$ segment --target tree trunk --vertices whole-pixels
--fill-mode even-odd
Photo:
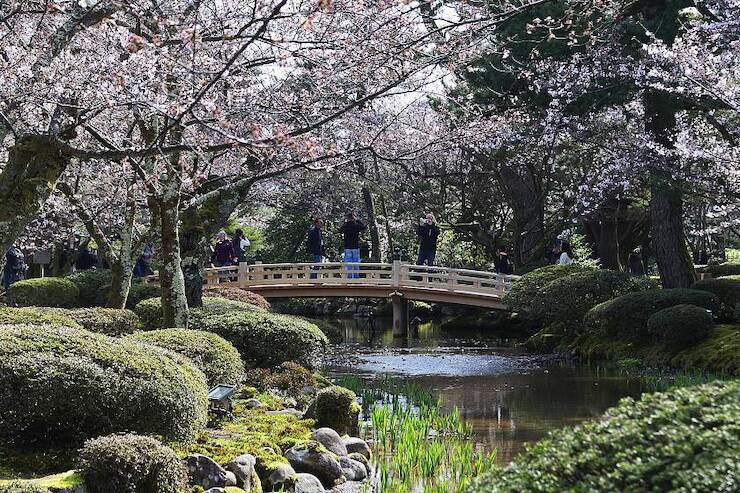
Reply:
[[[545,241],[544,236],[544,202],[535,177],[522,177],[510,167],[502,164],[498,174],[501,185],[506,192],[506,200],[512,210],[514,227],[514,243],[513,247],[514,255],[513,262],[519,266],[539,261],[543,258]]]
[[[4,265],[6,252],[24,230],[28,223],[36,217],[39,211],[54,189],[59,178],[69,163],[69,158],[65,156],[58,141],[54,137],[39,135],[28,135],[20,138],[8,149],[8,161],[0,176],[0,270]]]
[[[671,172],[678,166],[676,156],[668,155],[662,163],[658,162],[650,171],[650,183],[651,195],[650,202],[651,236],[663,288],[688,288],[695,281],[696,275],[691,257],[685,241],[683,222],[683,192],[680,184],[674,180]],[[644,99],[646,122],[646,129],[656,142],[666,147],[669,151],[674,149],[673,135],[676,129],[675,105],[667,95],[655,92],[646,92]]]
[[[125,308],[127,301],[132,281],[134,262],[132,262],[130,257],[123,257],[121,260],[111,264],[111,284],[108,299],[108,307],[113,308]]]
[[[159,217],[161,224],[161,251],[162,266],[159,277],[162,291],[161,293],[164,327],[181,327],[186,328],[188,324],[188,309],[183,270],[182,271],[179,233],[178,229],[179,217],[180,191],[181,183],[179,177],[168,177],[159,205],[160,212]]]
[[[601,206],[599,213],[599,232],[597,246],[597,250],[598,256],[601,262],[601,267],[606,269],[618,271],[622,270],[620,259],[619,238],[618,230],[619,220],[619,200],[610,200]]]

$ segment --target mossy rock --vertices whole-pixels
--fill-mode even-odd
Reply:
[[[232,344],[216,334],[208,332],[174,328],[143,332],[129,336],[139,341],[173,351],[187,357],[205,374],[209,386],[212,387],[220,383],[229,384],[238,384],[242,378],[244,369],[240,354]]]
[[[551,433],[543,440],[531,446],[506,467],[494,466],[465,491],[469,493],[519,493],[582,492],[607,493],[627,491],[640,492],[677,491],[728,492],[737,490],[737,452],[740,448],[740,434],[737,429],[740,418],[740,381],[735,380],[673,390],[663,393],[644,394],[640,400],[623,399],[618,406],[610,409],[600,418],[572,428],[565,428]]]
[[[208,404],[205,377],[190,361],[177,354],[132,340],[119,339],[67,327],[0,325],[0,406],[4,411],[0,416],[0,436],[10,443],[34,443],[74,445],[87,438],[125,430],[159,435],[169,440],[191,440],[205,424]]]
[[[191,328],[219,334],[235,346],[248,366],[268,368],[277,366],[287,361],[294,361],[310,369],[318,367],[328,344],[326,336],[313,324],[303,319],[291,316],[274,314],[263,310],[248,310],[244,311],[232,311],[221,315],[192,317]]]
[[[107,306],[109,291],[112,277],[110,269],[90,269],[77,272],[64,278],[74,283],[77,287],[79,291],[78,302],[78,306],[85,307],[103,307]]]
[[[556,331],[551,327],[546,327],[537,332],[526,340],[523,345],[530,353],[548,354],[553,353],[559,346],[563,338],[563,334]]]
[[[356,435],[358,430],[358,419],[361,409],[357,401],[356,394],[350,390],[346,388],[338,386],[332,386],[323,389],[318,392],[316,397],[305,413],[305,417],[316,420],[317,427],[328,427],[333,429],[340,434]]]
[[[187,471],[175,452],[154,438],[132,434],[106,436],[88,441],[80,451],[80,469],[89,493],[187,493]]]
[[[28,279],[19,281],[12,284],[7,294],[9,305],[22,307],[35,306],[43,306],[69,308],[77,306],[79,294],[79,289],[73,282],[65,278],[47,277],[43,278]]]
[[[38,492],[51,493],[60,493],[73,492],[83,485],[83,480],[81,475],[76,469],[36,479],[14,480],[0,480],[0,493],[34,493]]]

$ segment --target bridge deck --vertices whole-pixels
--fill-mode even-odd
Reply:
[[[269,298],[282,297],[354,297],[387,298],[394,294],[413,300],[470,305],[491,308],[503,309],[502,297],[510,288],[515,276],[498,274],[489,272],[433,266],[422,266],[396,262],[391,263],[324,263],[242,264],[205,270],[205,288],[213,288],[231,286],[251,290]]]

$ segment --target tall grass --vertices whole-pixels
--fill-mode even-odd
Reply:
[[[445,413],[428,390],[418,385],[386,376],[367,384],[357,377],[345,377],[336,383],[353,389],[360,397],[363,405],[363,436],[372,445],[376,461],[375,493],[456,493],[464,490],[476,476],[493,465],[496,454],[475,451],[472,440],[472,427],[463,421],[457,408]]]
[[[617,361],[615,365],[620,375],[630,378],[637,378],[641,379],[647,391],[653,392],[697,385],[714,381],[736,378],[732,375],[722,372],[700,369],[680,369],[660,367],[655,367],[645,364],[641,359],[630,358]]]

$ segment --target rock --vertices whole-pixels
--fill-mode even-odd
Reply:
[[[220,487],[215,487],[213,488],[207,489],[205,493],[227,493],[225,489]]]
[[[364,463],[358,461],[348,457],[343,456],[338,459],[343,472],[343,474],[349,481],[361,481],[367,477],[367,470]]]
[[[279,490],[287,486],[288,481],[291,477],[295,476],[296,472],[290,464],[281,463],[274,466],[275,467],[271,470],[263,483],[264,491],[268,491]]]
[[[293,467],[298,472],[303,472],[315,475],[325,487],[331,488],[337,480],[341,478],[343,473],[341,466],[333,454],[329,452],[316,441],[310,441],[303,445],[296,446],[286,451],[285,456]]]
[[[294,482],[292,487],[289,491],[293,493],[323,493],[326,491],[317,477],[311,474],[305,473],[297,473],[294,478]]]
[[[346,437],[343,439],[343,443],[348,453],[356,452],[362,454],[366,459],[370,460],[372,456],[371,448],[369,446],[365,441],[359,438],[355,437]]]
[[[348,454],[348,450],[338,433],[334,430],[327,427],[316,429],[310,437],[324,446],[328,450],[340,456],[345,456]]]
[[[201,486],[206,490],[216,487],[236,486],[236,478],[234,473],[227,471],[210,458],[206,456],[198,454],[194,454],[186,457],[184,461],[186,466],[190,482],[192,484]]]
[[[247,399],[244,403],[245,408],[250,409],[254,409],[262,407],[262,403],[257,399],[253,398]]]
[[[304,417],[302,412],[294,408],[286,408],[286,409],[271,411],[266,411],[265,414],[268,415],[292,415],[298,418]]]
[[[365,466],[368,477],[371,473],[371,466],[369,461],[367,457],[366,457],[360,453],[356,452],[353,452],[348,455],[349,458],[357,461],[362,463]]]
[[[255,457],[249,454],[244,454],[235,458],[226,465],[226,470],[234,474],[236,481],[236,486],[240,487],[247,491],[251,491],[252,487],[252,480],[255,470],[256,461]]]

